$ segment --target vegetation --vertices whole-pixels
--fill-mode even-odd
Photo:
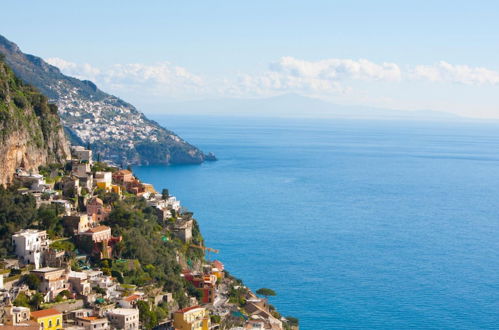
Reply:
[[[274,290],[267,288],[261,288],[256,291],[257,296],[258,295],[263,296],[266,298],[268,298],[270,296],[276,296],[276,292]]]

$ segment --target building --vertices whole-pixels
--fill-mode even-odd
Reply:
[[[138,301],[143,299],[143,294],[141,293],[136,293],[129,296],[125,297],[124,297],[118,301],[118,303],[121,307],[129,309],[131,308],[135,308],[137,304]]]
[[[94,216],[94,219],[98,222],[100,222],[106,220],[109,215],[111,208],[110,207],[106,207],[101,199],[97,197],[93,197],[88,200],[86,208],[87,208],[87,215],[92,216]]]
[[[86,163],[79,163],[73,165],[72,174],[77,177],[81,179],[81,178],[85,178],[92,175],[91,171],[91,167],[90,164]]]
[[[80,232],[79,235],[82,236],[88,237],[93,243],[98,243],[106,241],[110,239],[111,237],[111,229],[110,227],[101,225],[93,228],[91,228],[84,232]]]
[[[30,309],[26,307],[11,306],[13,305],[11,304],[10,304],[4,308],[4,319],[3,323],[6,325],[16,326],[26,324],[30,319],[30,314],[31,316]]]
[[[173,234],[180,239],[185,242],[190,242],[192,238],[192,233],[193,221],[192,219],[186,220],[182,219],[178,219],[175,224],[173,228]]]
[[[62,313],[54,309],[45,309],[47,310],[42,310],[31,312],[31,318],[39,324],[41,329],[48,330],[52,330],[63,329],[63,320]]]
[[[36,276],[40,279],[40,285],[39,290],[44,296],[44,301],[48,302],[55,299],[59,293],[65,290],[71,291],[69,281],[68,283],[66,274],[70,272],[66,269],[60,268],[45,267],[40,269],[32,270],[30,273]]]
[[[107,191],[110,191],[112,186],[112,172],[108,172],[98,171],[94,173],[94,180],[96,184],[97,187],[103,189]]]
[[[47,235],[46,231],[43,231],[31,229],[26,229],[16,233],[12,236],[12,240],[14,247],[15,254],[20,258],[23,263],[30,264],[34,264],[35,268],[39,268],[42,264],[44,252],[48,249],[50,242]]]
[[[87,330],[95,329],[98,330],[105,330],[110,329],[110,325],[108,319],[106,318],[100,318],[96,316],[88,316],[84,317],[80,317],[76,318],[75,323],[78,326],[82,327]]]
[[[213,303],[215,299],[216,295],[216,287],[217,277],[212,274],[195,274],[188,272],[183,274],[185,279],[193,284],[202,294],[201,299],[202,303]]]
[[[91,293],[91,288],[89,280],[88,282],[88,277],[86,273],[82,272],[70,271],[68,275],[68,280],[71,286],[72,290],[76,293],[80,295],[85,296]]]
[[[224,277],[224,264],[221,262],[217,260],[214,260],[212,264],[213,267],[211,271],[218,279],[223,279]]]
[[[63,217],[63,224],[66,234],[71,236],[76,235],[79,233],[88,231],[92,226],[92,224],[87,214],[81,213],[69,215]]]
[[[127,330],[128,329],[132,330],[139,329],[139,313],[138,309],[128,308],[118,308],[112,310],[108,312],[107,316],[111,323],[114,328],[119,329],[123,329]]]
[[[209,312],[205,308],[198,306],[192,306],[179,310],[174,313],[174,328],[180,330],[206,330],[210,329],[210,321]]]
[[[92,151],[81,146],[77,146],[73,147],[73,154],[80,160],[87,163],[92,164]]]
[[[131,182],[134,178],[132,172],[128,170],[121,170],[114,172],[112,175],[113,181],[118,184],[123,185],[128,182]]]

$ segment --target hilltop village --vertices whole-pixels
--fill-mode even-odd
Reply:
[[[13,184],[6,188],[0,187],[2,234],[0,249],[5,258],[0,261],[0,323],[3,328],[43,329],[298,329],[297,319],[281,317],[265,297],[259,297],[226,271],[222,262],[208,259],[219,251],[205,246],[196,219],[180,202],[165,189],[158,193],[151,184],[143,183],[128,169],[122,169],[108,162],[94,161],[92,150],[80,146],[72,148],[71,157],[65,164],[52,164],[40,167],[37,173],[28,172],[21,168],[16,171]],[[8,202],[15,206],[15,210],[10,210]]]

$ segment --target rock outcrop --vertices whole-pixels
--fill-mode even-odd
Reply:
[[[39,166],[52,163],[62,163],[70,154],[69,145],[66,139],[63,127],[57,112],[57,106],[48,103],[48,99],[33,87],[26,84],[14,74],[0,56],[0,185],[5,185],[11,182],[16,169],[21,167],[28,171],[37,171]]]

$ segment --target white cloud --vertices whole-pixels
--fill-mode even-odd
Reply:
[[[401,78],[401,71],[398,65],[394,63],[383,63],[379,64],[363,59],[356,60],[346,59],[338,59],[334,58],[318,61],[309,61],[299,60],[292,57],[282,57],[279,61],[272,63],[270,67],[272,71],[291,76],[303,78],[310,78],[327,81],[336,81],[352,79],[359,80],[376,80],[399,81]]]
[[[187,95],[202,92],[204,85],[203,79],[182,67],[176,66],[168,62],[163,62],[152,65],[140,64],[116,64],[103,68],[96,68],[89,64],[79,64],[71,62],[58,58],[50,58],[46,60],[48,63],[57,67],[65,74],[76,77],[80,79],[87,79],[93,81],[100,87],[106,91],[116,92],[120,94],[131,92],[136,93],[139,89],[143,95],[164,96],[176,97],[182,95]]]
[[[442,61],[434,65],[419,65],[414,68],[412,76],[418,79],[423,79],[435,82],[448,82],[459,83],[467,85],[494,85],[499,84],[499,72],[481,67],[473,67],[466,65],[455,65]]]

